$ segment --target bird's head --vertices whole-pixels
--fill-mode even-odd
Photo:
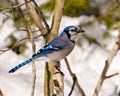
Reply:
[[[84,30],[79,28],[75,26],[67,26],[64,30],[64,31],[67,35],[68,37],[71,41],[75,41],[76,38],[79,32],[80,33],[86,32]]]

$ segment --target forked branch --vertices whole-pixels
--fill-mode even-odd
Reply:
[[[98,96],[99,93],[105,79],[106,79],[106,75],[112,61],[116,55],[117,53],[120,49],[120,31],[119,29],[118,37],[117,38],[114,46],[110,53],[109,57],[108,58],[105,62],[105,66],[101,75],[99,79],[96,87],[94,92],[93,96]]]

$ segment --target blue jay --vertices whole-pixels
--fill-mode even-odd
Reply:
[[[22,63],[21,63],[10,70],[9,73],[13,73],[14,72],[23,66],[39,58],[44,57],[49,61],[52,61],[54,63],[59,61],[67,56],[73,49],[75,44],[75,40],[79,32],[80,33],[85,31],[75,26],[67,26],[60,35],[50,42],[44,46],[33,55],[32,56],[32,57]]]

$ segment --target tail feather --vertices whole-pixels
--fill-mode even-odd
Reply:
[[[9,73],[13,73],[14,72],[23,66],[33,61],[35,59],[31,58],[27,60],[22,63],[21,63],[10,70]]]

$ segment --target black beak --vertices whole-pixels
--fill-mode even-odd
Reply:
[[[78,34],[79,33],[83,32],[82,33],[86,31],[82,29],[77,29]]]

